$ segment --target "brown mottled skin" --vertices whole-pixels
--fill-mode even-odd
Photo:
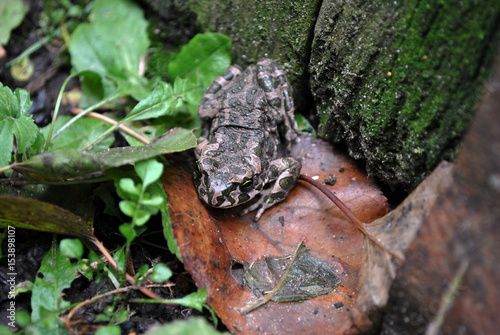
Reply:
[[[231,66],[225,73],[214,80],[207,90],[197,112],[202,122],[202,135],[195,150],[197,160],[194,175],[195,186],[200,198],[210,206],[222,208],[234,207],[249,201],[260,193],[260,198],[241,213],[245,214],[257,209],[254,221],[258,220],[265,210],[286,198],[295,184],[300,174],[301,162],[293,157],[281,157],[279,147],[283,147],[288,153],[291,141],[297,137],[297,125],[293,116],[294,108],[290,85],[283,71],[271,59],[263,59],[255,65],[251,65],[243,71],[237,66]]]

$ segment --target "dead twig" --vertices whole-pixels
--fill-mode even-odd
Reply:
[[[351,211],[341,200],[326,187],[320,183],[312,179],[311,177],[301,174],[299,178],[303,180],[314,186],[323,193],[341,210],[362,233],[380,248],[389,254],[402,263],[404,260],[402,257],[393,251],[390,250],[384,245],[374,236],[369,232],[366,229],[364,225]]]

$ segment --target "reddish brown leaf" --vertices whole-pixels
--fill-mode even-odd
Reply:
[[[209,303],[232,332],[249,334],[266,332],[270,333],[301,332],[327,334],[347,333],[353,326],[350,313],[357,309],[358,279],[361,257],[362,235],[347,219],[321,192],[304,182],[299,182],[286,200],[267,211],[257,223],[252,222],[254,212],[242,218],[238,214],[241,208],[226,210],[208,208],[198,199],[192,180],[192,163],[176,164],[166,167],[163,180],[169,199],[173,230],[186,269],[190,271],[199,288],[206,288]],[[248,288],[240,286],[231,273],[232,262],[256,262],[265,257],[291,254],[299,242],[303,239],[312,256],[320,259],[333,269],[337,269],[342,284],[333,292],[298,303],[280,303],[270,302],[242,317],[239,310],[257,299]],[[303,137],[293,150],[293,157],[302,157],[303,166],[302,173],[311,176],[318,176],[321,182],[332,174],[337,176],[336,184],[328,186],[363,222],[370,222],[384,215],[387,211],[386,200],[371,179],[367,178],[351,159],[345,157],[323,141],[309,137]]]

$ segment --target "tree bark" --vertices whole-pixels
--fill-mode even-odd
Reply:
[[[352,156],[365,161],[368,173],[392,186],[412,190],[442,159],[453,160],[462,137],[472,118],[482,87],[490,72],[493,58],[500,44],[500,2],[484,0],[446,1],[428,0],[414,1],[271,0],[267,1],[245,0],[222,1],[218,0],[165,0],[195,14],[202,31],[218,31],[231,37],[234,44],[234,63],[245,66],[264,57],[274,58],[282,65],[292,81],[297,109],[302,114],[312,113],[309,118],[319,125],[319,135],[334,142],[344,142]],[[149,0],[155,4],[163,1]]]

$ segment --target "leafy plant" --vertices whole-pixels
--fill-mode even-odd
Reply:
[[[117,292],[133,289],[142,290],[147,278],[159,283],[167,281],[173,273],[165,264],[145,265],[132,277],[125,270],[130,251],[130,246],[146,229],[151,217],[160,212],[164,236],[171,252],[180,258],[172,233],[166,193],[160,179],[163,172],[163,164],[159,162],[160,155],[187,150],[197,144],[192,131],[171,127],[180,123],[193,127],[197,126],[196,110],[206,86],[230,65],[231,40],[224,36],[210,33],[198,35],[171,58],[173,64],[168,66],[171,83],[157,78],[145,78],[139,70],[149,45],[147,22],[141,9],[131,1],[97,0],[91,3],[62,1],[44,19],[44,30],[63,37],[69,48],[73,73],[64,83],[55,107],[54,122],[43,129],[39,129],[27,113],[31,105],[28,92],[18,88],[14,92],[0,84],[0,174],[13,170],[28,179],[44,183],[74,184],[84,182],[97,182],[113,178],[116,193],[121,198],[119,209],[129,219],[118,228],[126,240],[125,244],[108,257],[109,265],[102,264],[96,252],[82,246],[92,242],[106,255],[106,250],[93,234],[93,221],[80,215],[93,216],[93,205],[85,205],[78,210],[64,203],[56,205],[39,196],[48,189],[20,191],[23,196],[11,196],[15,191],[0,187],[0,226],[10,226],[74,236],[78,239],[63,239],[58,247],[55,242],[45,257],[39,270],[40,276],[31,287],[33,310],[31,315],[20,314],[18,325],[27,330],[31,329],[43,333],[66,332],[57,314],[72,307],[61,297],[61,291],[70,285],[77,269],[89,278],[106,278],[115,285]],[[83,95],[79,105],[85,109],[74,117],[57,117],[66,83],[73,77],[79,77]],[[200,291],[181,299],[160,300],[164,302],[179,304],[197,309],[207,308],[205,291]],[[98,317],[109,322],[122,322],[127,316],[126,310],[115,304]],[[133,146],[109,148],[116,140],[111,135],[118,131]],[[101,199],[105,197],[107,206],[114,206],[109,187],[100,187],[95,190]],[[91,114],[105,105],[109,112],[105,122],[102,114]],[[120,331],[116,326],[110,325],[99,332],[112,334]],[[89,13],[89,22],[79,23],[80,13]],[[109,292],[92,298],[97,300],[114,292]],[[24,209],[29,206],[33,214],[27,215]],[[96,268],[89,267],[92,262],[99,264]],[[73,308],[68,315],[67,328],[71,317]],[[99,117],[98,121],[83,116]],[[127,280],[133,286],[124,286]]]
[[[16,89],[13,93],[9,88],[4,86],[0,82],[0,166],[6,165],[13,161],[15,157],[19,157],[26,158],[30,152],[38,152],[41,148],[41,135],[31,116],[27,114],[32,103],[28,92],[21,89]]]
[[[21,23],[26,13],[26,8],[21,0],[2,0],[0,3],[0,45],[6,45],[10,38],[11,31]]]

